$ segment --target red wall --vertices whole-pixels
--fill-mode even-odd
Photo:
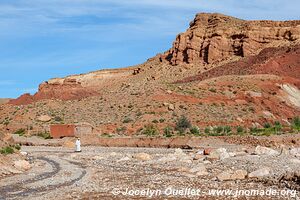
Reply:
[[[56,138],[67,137],[74,137],[75,135],[75,125],[50,125],[50,133],[51,137],[55,138],[58,139]]]

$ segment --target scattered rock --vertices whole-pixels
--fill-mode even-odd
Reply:
[[[30,163],[28,161],[24,160],[17,160],[19,161],[14,161],[14,167],[19,170],[25,171],[30,169],[31,167]]]
[[[267,147],[257,146],[254,152],[256,155],[268,155],[270,156],[279,155],[279,151],[278,153],[277,151]]]
[[[207,158],[210,160],[219,160],[217,159],[223,160],[229,158],[230,156],[226,149],[224,148],[220,148],[218,149],[217,149],[213,151],[209,154]]]
[[[298,157],[300,157],[300,148],[294,148],[290,150],[290,154],[293,156]]]
[[[270,169],[266,167],[264,168],[262,168],[257,170],[250,173],[249,173],[248,177],[251,178],[261,178],[267,176],[271,175],[270,174]]]
[[[206,169],[205,165],[201,163],[194,167],[189,170],[189,173],[193,173],[194,175],[196,173],[197,176],[203,176],[208,175],[207,169]]]
[[[151,155],[150,155],[146,153],[139,153],[132,156],[134,157],[132,158],[143,161],[147,161],[152,159]]]
[[[172,111],[175,110],[175,106],[173,104],[169,104],[168,109],[168,110]]]
[[[43,116],[39,116],[37,119],[38,121],[43,122],[47,122],[51,121],[52,118],[50,116],[46,115],[41,115]]]
[[[241,180],[245,179],[248,173],[246,170],[238,170],[234,171],[231,170],[223,172],[217,176],[217,178],[219,181],[236,180]]]
[[[121,158],[121,159],[116,162],[119,162],[127,161],[131,160],[129,157],[125,157]]]

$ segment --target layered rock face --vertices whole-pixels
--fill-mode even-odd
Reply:
[[[9,103],[16,105],[24,105],[32,103],[41,100],[48,99],[71,100],[77,100],[82,99],[87,97],[96,96],[100,94],[101,89],[105,88],[113,83],[118,81],[122,77],[128,76],[132,74],[133,70],[129,69],[118,69],[116,70],[102,70],[85,74],[75,75],[64,78],[55,78],[45,82],[39,85],[39,89],[37,93],[33,95],[25,94],[16,99],[10,100]]]
[[[171,49],[163,54],[162,58],[168,60],[173,65],[194,63],[192,64],[209,64],[228,59],[233,56],[245,57],[258,54],[263,48],[291,45],[299,43],[300,39],[300,20],[292,21],[247,21],[219,14],[211,14],[201,13],[195,16],[197,17],[190,24],[190,28],[184,33],[178,35]]]

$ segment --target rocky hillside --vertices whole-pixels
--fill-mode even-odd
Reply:
[[[172,65],[176,65],[184,63],[206,64],[213,63],[227,59],[234,56],[241,57],[246,57],[251,55],[255,55],[263,49],[267,47],[275,47],[285,45],[290,45],[300,40],[300,20],[296,21],[285,21],[281,22],[271,21],[247,21],[219,14],[211,14],[201,13],[195,16],[197,17],[190,24],[190,28],[184,33],[178,35],[174,43],[172,48],[163,55],[163,58],[168,60]]]
[[[188,30],[177,37],[172,48],[164,54],[160,54],[140,65],[120,69],[96,71],[84,74],[52,79],[41,84],[37,93],[33,95],[26,94],[0,107],[0,130],[7,132],[13,132],[19,129],[26,129],[29,135],[48,130],[49,124],[87,122],[91,124],[103,133],[110,134],[140,134],[146,125],[151,124],[161,132],[167,127],[174,128],[177,119],[182,115],[186,115],[193,125],[198,126],[202,129],[225,125],[233,127],[243,126],[247,128],[254,126],[262,127],[264,123],[277,121],[288,127],[292,118],[300,115],[300,62],[299,58],[300,48],[300,21],[275,22],[271,21],[246,21],[219,14],[198,14]],[[38,120],[45,115],[50,119],[46,121]]]

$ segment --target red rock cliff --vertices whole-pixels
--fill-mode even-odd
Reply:
[[[263,49],[267,47],[273,47],[289,45],[298,43],[300,39],[300,20],[294,21],[247,21],[219,14],[213,14],[201,13],[196,15],[196,18],[191,22],[188,30],[184,33],[179,34],[173,44],[173,47],[163,55],[163,58],[169,61],[173,65],[181,64],[185,63],[204,64],[212,63],[223,60],[233,56],[244,57],[257,54]]]

